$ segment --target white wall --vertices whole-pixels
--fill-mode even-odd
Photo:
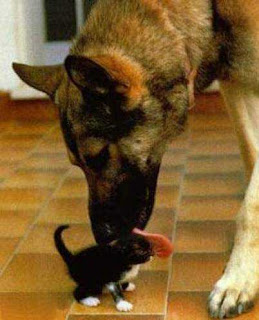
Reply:
[[[0,23],[0,90],[8,90],[16,87],[19,83],[19,81],[12,71],[11,66],[12,61],[17,60],[18,52],[17,45],[15,37],[15,4],[16,0],[0,0],[0,10],[1,14]]]
[[[0,90],[12,90],[22,85],[21,82],[14,73],[11,67],[12,61],[31,64],[41,64],[43,59],[42,54],[42,47],[44,35],[42,33],[44,21],[43,22],[42,5],[42,0],[0,0],[0,10],[1,14],[0,19]]]

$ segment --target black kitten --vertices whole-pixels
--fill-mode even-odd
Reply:
[[[96,245],[83,250],[73,255],[65,246],[61,236],[63,230],[67,229],[69,226],[60,226],[55,232],[54,236],[56,247],[68,267],[69,273],[78,286],[74,292],[74,296],[77,301],[89,306],[97,306],[101,301],[96,297],[101,294],[104,288],[107,288],[111,293],[119,311],[130,311],[133,306],[123,298],[122,290],[134,291],[134,285],[127,282],[132,278],[136,277],[138,273],[139,265],[149,261],[153,254],[152,245],[141,235],[132,234],[106,245]]]

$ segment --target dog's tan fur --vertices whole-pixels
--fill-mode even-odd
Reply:
[[[211,294],[209,301],[209,309],[212,316],[222,318],[236,315],[248,311],[259,288],[259,225],[258,221],[259,195],[259,162],[258,158],[259,124],[259,5],[257,0],[102,0],[97,3],[80,34],[75,40],[70,53],[70,58],[66,60],[66,69],[62,66],[36,68],[15,64],[14,68],[21,78],[30,85],[50,95],[58,106],[70,157],[73,163],[80,165],[85,172],[90,189],[90,197],[95,196],[104,207],[114,190],[114,186],[119,186],[130,179],[131,174],[125,170],[125,161],[139,170],[140,174],[152,180],[151,168],[156,168],[159,164],[167,144],[176,136],[183,131],[186,114],[192,103],[194,86],[198,90],[202,90],[214,80],[218,79],[237,132],[250,183],[239,216],[235,246],[223,277],[219,280]],[[113,94],[121,96],[120,108],[124,113],[137,111],[134,125],[123,135],[111,140],[106,136],[89,136],[86,125],[89,120],[82,112],[82,104],[87,109],[87,102],[84,97],[84,88],[100,95],[109,93],[112,85]],[[101,172],[89,169],[88,162],[84,159],[96,159],[102,151],[109,155],[109,160]],[[114,225],[99,220],[100,231],[104,226],[108,236],[112,234]],[[143,208],[139,218],[144,226],[149,216]],[[93,228],[98,241],[98,233],[93,221]],[[93,78],[93,72],[100,78]],[[91,218],[95,214],[90,212]]]

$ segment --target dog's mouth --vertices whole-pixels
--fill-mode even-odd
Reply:
[[[113,189],[112,193],[107,200],[103,202],[93,196],[93,192],[89,202],[89,209],[93,232],[98,243],[108,243],[126,234],[130,234],[134,228],[144,229],[150,218],[153,208],[155,196],[157,178],[159,170],[159,166],[152,174],[147,177],[138,172],[133,175],[129,175],[129,178],[124,180],[121,184]]]

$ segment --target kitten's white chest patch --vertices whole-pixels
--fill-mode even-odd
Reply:
[[[136,278],[139,272],[140,265],[136,265],[132,267],[129,271],[124,274],[123,281],[128,281],[135,278],[135,276]]]

